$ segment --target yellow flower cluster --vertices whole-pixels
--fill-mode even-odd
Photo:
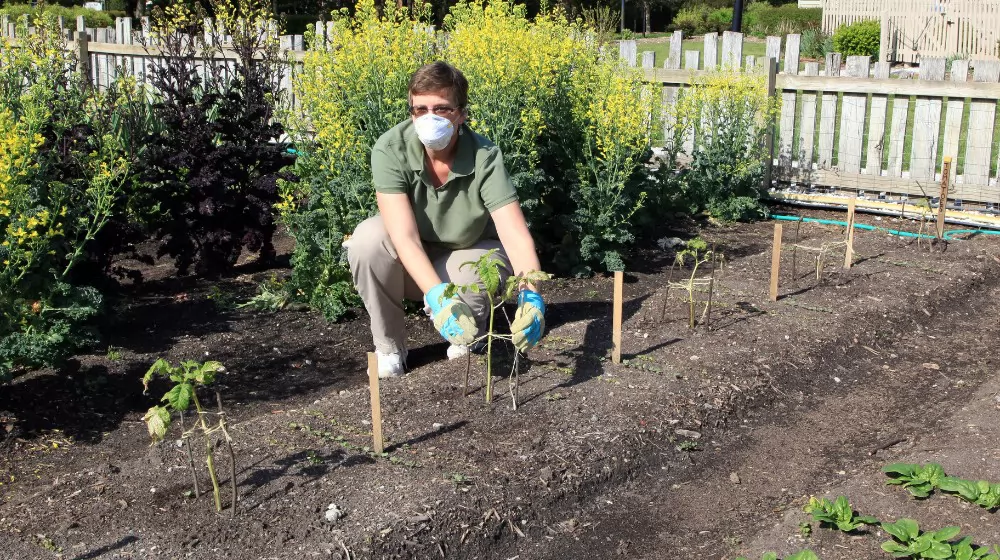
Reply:
[[[0,108],[0,225],[11,217],[12,213],[18,210],[16,202],[24,196],[28,174],[37,166],[34,156],[45,140],[40,135],[27,130],[25,123],[15,118],[9,109]]]

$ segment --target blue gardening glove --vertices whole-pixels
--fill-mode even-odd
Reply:
[[[430,310],[430,314],[435,327],[446,340],[454,345],[467,346],[474,342],[477,331],[476,321],[471,308],[456,295],[450,298],[445,298],[444,293],[447,287],[448,283],[441,283],[430,289],[424,297],[425,303]]]
[[[545,327],[544,315],[545,311],[545,305],[540,294],[530,290],[524,290],[519,293],[518,300],[518,307],[511,325],[513,343],[519,351],[525,352],[535,346],[543,336]]]

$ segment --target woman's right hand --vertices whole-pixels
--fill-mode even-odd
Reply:
[[[456,295],[449,298],[444,297],[448,284],[441,283],[431,288],[424,296],[425,305],[430,309],[431,317],[435,327],[444,339],[454,345],[469,346],[474,342],[477,331],[476,321],[471,308]]]

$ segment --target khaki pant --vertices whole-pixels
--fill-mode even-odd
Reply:
[[[403,305],[403,299],[423,302],[423,294],[404,268],[388,235],[381,216],[377,215],[358,225],[346,246],[348,259],[354,282],[371,318],[371,329],[376,351],[385,354],[403,352],[406,348],[405,315]],[[504,286],[511,267],[499,241],[484,240],[471,247],[459,250],[449,250],[425,243],[424,248],[442,281],[463,285],[479,282],[474,267],[460,268],[463,263],[476,260],[490,249],[499,249],[498,255],[505,263],[507,270],[501,270]],[[480,336],[486,332],[489,314],[489,303],[485,294],[466,293],[459,296],[469,305],[477,319]]]

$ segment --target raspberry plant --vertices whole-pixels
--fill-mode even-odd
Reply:
[[[238,496],[235,477],[235,455],[227,426],[225,413],[222,407],[221,396],[216,392],[218,407],[218,423],[212,427],[206,420],[206,416],[212,413],[205,410],[197,396],[197,389],[212,384],[217,374],[226,371],[221,363],[213,361],[206,362],[186,361],[175,367],[165,360],[158,359],[143,377],[144,394],[148,393],[150,383],[157,377],[166,378],[175,385],[160,399],[166,406],[152,406],[143,418],[154,444],[163,440],[171,422],[173,412],[179,413],[183,440],[187,449],[189,464],[191,468],[195,497],[200,495],[189,439],[196,432],[200,432],[205,444],[207,468],[212,482],[216,511],[222,510],[219,484],[215,469],[212,438],[217,432],[221,432],[229,450],[231,462],[232,513],[235,517]],[[184,426],[184,413],[193,405],[197,414],[193,427],[188,431]]]

